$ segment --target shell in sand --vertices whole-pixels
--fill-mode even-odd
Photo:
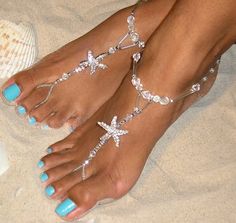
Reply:
[[[36,35],[33,28],[31,24],[27,23],[21,23],[17,24],[4,20],[0,20],[0,78],[8,78],[16,73],[29,67],[33,64],[36,58],[37,54],[36,39]]]

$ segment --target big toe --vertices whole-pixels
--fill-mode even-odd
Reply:
[[[85,215],[91,209],[100,201],[108,198],[112,198],[114,196],[111,196],[112,192],[112,185],[108,185],[108,181],[105,181],[99,174],[91,177],[84,181],[82,181],[70,189],[67,194],[68,195],[66,199],[61,202],[57,207],[55,211],[57,214],[59,216],[65,220],[70,221],[74,219],[78,219]]]
[[[16,102],[14,103],[16,103],[21,99],[28,95],[31,90],[36,86],[36,84],[32,76],[33,76],[31,69],[26,71],[23,71],[15,75],[6,82],[4,84],[1,88],[2,98],[5,102],[10,103]]]

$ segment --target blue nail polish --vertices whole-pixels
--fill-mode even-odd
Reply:
[[[33,117],[29,117],[28,119],[28,123],[32,126],[36,124],[37,122],[35,118]]]
[[[47,125],[43,125],[41,128],[44,130],[48,130],[49,128],[49,126]]]
[[[50,146],[48,149],[47,147],[47,153],[50,154],[54,151],[53,150]]]
[[[39,169],[40,168],[43,168],[45,164],[42,160],[40,160],[37,165]]]
[[[47,174],[46,173],[42,173],[40,177],[41,182],[44,182],[48,180],[49,178]]]
[[[49,197],[52,196],[55,192],[55,188],[54,187],[50,185],[51,186],[46,187],[45,191],[48,197],[49,195]]]
[[[67,199],[63,201],[63,202],[58,205],[55,211],[60,217],[65,217],[71,212],[77,208],[77,206],[71,199],[67,198]]]
[[[15,100],[21,93],[21,91],[18,85],[16,84],[12,84],[3,91],[3,95],[8,102],[11,102]]]
[[[19,105],[18,107],[17,105],[17,111],[19,115],[25,115],[26,113],[26,108],[23,106]]]

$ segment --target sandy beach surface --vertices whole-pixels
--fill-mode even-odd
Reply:
[[[84,218],[84,222],[95,223],[180,223],[236,223],[236,217],[236,83],[236,47],[232,47],[223,57],[218,78],[209,95],[189,109],[166,133],[156,145],[146,165],[141,178],[129,194],[118,201],[109,205],[97,208]],[[49,144],[65,137],[68,133],[67,129],[53,130],[41,130],[30,127],[16,115],[13,108],[0,103],[0,140],[6,144],[10,163],[10,168],[4,175],[0,176],[0,223],[59,223],[63,222],[54,213],[57,202],[48,200],[45,196],[39,181],[39,170],[35,166]],[[6,19],[12,21],[28,21],[33,24],[38,36],[39,54],[40,58],[89,30],[116,11],[135,2],[130,0],[46,0],[0,0],[0,19]]]

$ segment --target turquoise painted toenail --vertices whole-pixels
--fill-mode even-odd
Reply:
[[[17,105],[17,111],[19,115],[23,115],[26,114],[26,108],[23,106],[19,105],[18,107]]]
[[[43,168],[45,164],[42,160],[40,160],[37,165],[39,168]]]
[[[16,84],[12,84],[3,91],[3,95],[8,102],[11,102],[15,100],[21,93],[21,91],[18,85]]]
[[[33,117],[29,117],[28,122],[31,126],[35,125],[37,122],[35,118]]]
[[[51,186],[46,187],[45,191],[48,197],[49,195],[49,197],[52,196],[55,192],[55,188],[54,187],[50,185]]]
[[[63,201],[63,202],[58,205],[55,211],[60,217],[65,217],[71,212],[77,208],[77,206],[71,199],[67,198],[67,199]]]
[[[48,130],[49,128],[49,126],[47,125],[43,125],[42,128],[44,130]]]
[[[46,173],[42,173],[40,177],[41,182],[44,182],[48,180],[49,178],[47,174]]]
[[[53,150],[50,146],[48,149],[47,147],[47,153],[50,154],[54,151]]]

